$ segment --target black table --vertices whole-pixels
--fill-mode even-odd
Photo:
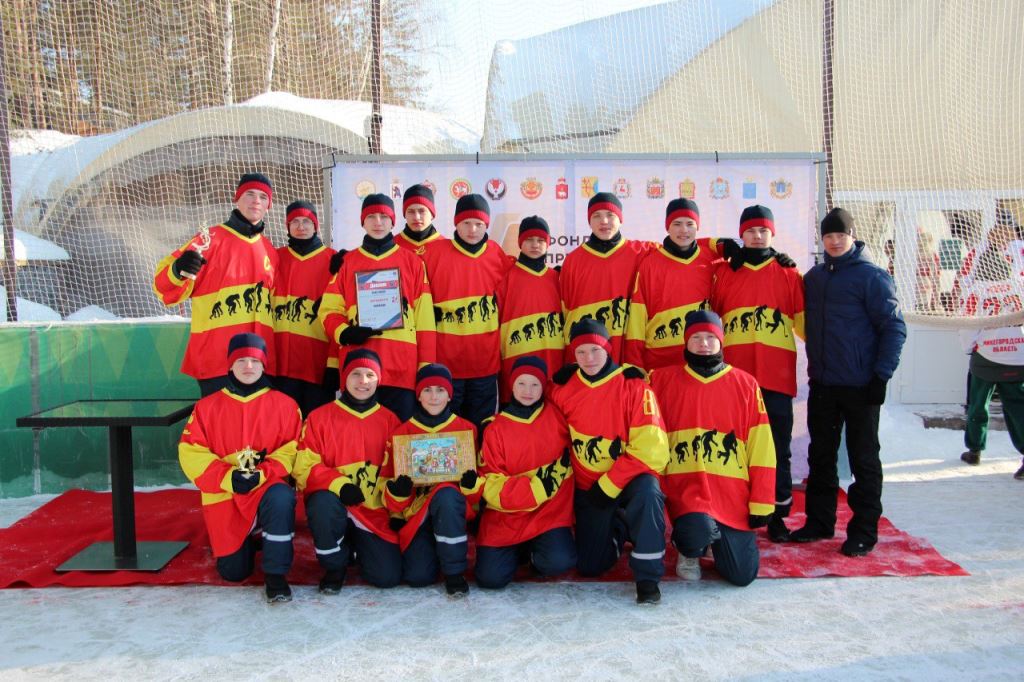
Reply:
[[[190,414],[195,401],[175,399],[155,400],[80,400],[16,419],[16,426],[38,429],[51,427],[104,426],[109,428],[109,454],[112,494],[113,532],[114,542],[95,542],[56,568],[58,572],[123,570],[158,571],[189,544],[183,541],[165,542],[136,542],[134,498],[134,481],[131,430],[133,426],[169,426]]]

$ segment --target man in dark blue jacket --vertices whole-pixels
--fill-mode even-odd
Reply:
[[[806,493],[807,524],[790,534],[792,541],[807,542],[834,537],[838,488],[837,455],[844,422],[851,470],[855,479],[848,489],[848,501],[853,513],[841,551],[848,556],[865,556],[877,543],[877,527],[881,512],[882,471],[878,435],[880,405],[885,401],[887,383],[897,367],[906,332],[891,276],[868,259],[864,243],[853,239],[853,217],[841,207],[829,212],[821,222],[822,243],[825,250],[824,262],[813,267],[804,277],[806,338],[810,390],[808,402],[809,475]]]

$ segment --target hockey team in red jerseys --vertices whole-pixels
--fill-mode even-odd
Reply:
[[[153,289],[166,305],[192,302],[192,330],[181,371],[198,379],[202,395],[182,435],[178,453],[184,474],[198,487],[217,570],[228,581],[251,576],[259,553],[268,601],[288,601],[296,502],[303,505],[325,595],[341,592],[350,566],[369,585],[422,587],[442,582],[453,599],[469,593],[467,574],[474,553],[473,577],[479,588],[501,589],[520,576],[603,575],[627,553],[639,604],[658,604],[668,541],[677,549],[676,574],[684,580],[700,580],[702,556],[732,585],[749,585],[758,573],[757,528],[779,543],[790,539],[784,520],[791,506],[789,448],[796,381],[796,335],[804,335],[804,283],[792,260],[771,248],[775,219],[764,205],[743,210],[740,240],[699,238],[700,208],[688,198],[667,203],[663,244],[625,238],[622,203],[612,193],[597,193],[588,204],[589,238],[567,256],[560,271],[547,265],[552,230],[539,215],[520,220],[516,258],[488,238],[490,207],[482,195],[468,194],[457,199],[451,240],[440,235],[432,189],[418,184],[405,191],[399,216],[391,197],[370,193],[362,202],[360,222],[365,234],[358,249],[336,252],[322,242],[316,206],[299,199],[286,208],[287,245],[275,250],[262,232],[272,196],[271,180],[256,172],[240,178],[230,219],[197,235],[158,264]],[[396,296],[386,320],[366,290],[376,286]]]

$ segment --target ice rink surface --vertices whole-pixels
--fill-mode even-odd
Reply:
[[[883,407],[881,437],[885,467],[884,512],[898,528],[925,539],[971,573],[970,577],[762,579],[743,589],[710,579],[696,584],[662,583],[663,602],[655,607],[636,607],[632,584],[526,584],[491,593],[474,588],[466,600],[449,602],[441,588],[380,590],[347,586],[339,596],[321,597],[314,587],[296,587],[294,603],[270,606],[263,602],[261,588],[181,587],[0,589],[0,680],[37,679],[359,679],[600,680],[643,679],[921,679],[932,680],[1024,679],[1024,483],[1011,478],[1021,461],[1005,432],[992,432],[982,465],[970,468],[960,462],[962,432],[924,429],[908,406]],[[8,526],[53,496],[0,500],[0,526]]]

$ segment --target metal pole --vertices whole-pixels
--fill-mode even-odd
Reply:
[[[371,117],[368,141],[369,153],[375,155],[381,155],[381,138],[382,118],[381,109],[382,87],[381,14],[381,0],[371,0]]]
[[[823,128],[823,150],[826,156],[825,199],[826,211],[833,207],[833,186],[834,182],[833,159],[834,127],[833,55],[834,41],[834,0],[823,0],[822,86]]]
[[[6,291],[7,322],[17,322],[16,289],[16,271],[12,192],[11,183],[11,167],[6,80],[5,79],[5,49],[3,35],[3,22],[0,18],[0,187],[0,219],[3,223],[4,248],[2,268],[2,281]]]

